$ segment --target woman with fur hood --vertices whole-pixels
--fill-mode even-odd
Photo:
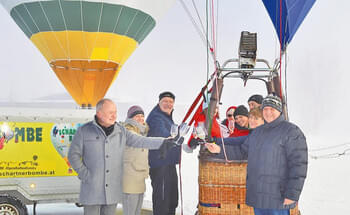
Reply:
[[[143,201],[144,193],[146,189],[145,180],[149,174],[148,153],[148,149],[139,148],[135,148],[126,146],[124,153],[124,163],[123,186],[123,215],[137,215],[141,214],[141,209]],[[123,124],[128,130],[143,136],[147,136],[149,128],[147,124],[144,119],[144,110],[140,107],[135,105],[130,107],[127,114],[127,118]]]

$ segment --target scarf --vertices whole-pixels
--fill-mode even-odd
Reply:
[[[148,131],[148,127],[146,123],[142,124],[141,124],[130,118],[128,118],[125,120],[125,124],[128,124],[139,129],[140,133],[142,136],[146,136]]]

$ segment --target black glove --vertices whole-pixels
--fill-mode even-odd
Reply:
[[[168,151],[172,148],[176,146],[177,146],[177,141],[175,140],[179,138],[177,137],[173,138],[165,139],[164,140],[162,144],[159,148],[160,152],[160,159],[165,159]],[[178,139],[181,140],[181,139],[182,138]],[[183,140],[182,141],[183,143]]]
[[[214,138],[210,136],[206,136],[205,139],[205,140],[207,143],[211,143],[215,142]]]
[[[200,146],[200,142],[204,142],[200,139],[192,138],[190,142],[189,141],[189,145],[191,149],[195,149],[199,144]]]

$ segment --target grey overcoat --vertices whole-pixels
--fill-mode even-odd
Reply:
[[[138,147],[152,149],[158,149],[165,138],[153,137],[146,137],[140,136],[129,131],[118,123],[115,124],[114,131],[107,137],[102,129],[94,120],[80,127],[74,137],[68,153],[68,158],[70,163],[74,170],[78,173],[78,177],[81,181],[80,192],[80,203],[84,205],[94,205],[113,204],[120,203],[122,199],[123,157],[123,153],[126,145],[134,147]]]

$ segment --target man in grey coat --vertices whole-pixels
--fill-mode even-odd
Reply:
[[[156,149],[160,148],[166,150],[174,145],[174,140],[155,137],[145,137],[132,133],[116,122],[117,110],[115,103],[109,99],[103,99],[96,104],[96,111],[95,120],[87,123],[80,127],[74,137],[68,153],[68,159],[74,170],[78,173],[78,177],[81,181],[80,194],[80,202],[84,207],[84,215],[115,215],[117,203],[122,202],[122,190],[123,156],[124,150],[126,145],[133,147],[138,147],[152,149]]]
[[[248,159],[247,176],[247,181],[246,204],[254,208],[255,215],[289,215],[289,209],[294,208],[300,196],[303,187],[307,172],[308,157],[306,140],[302,131],[295,125],[285,120],[282,114],[282,104],[280,98],[269,94],[262,102],[263,116],[266,123],[258,127],[253,130],[242,144],[236,144],[233,148],[236,159]],[[207,144],[208,149],[212,152],[219,152],[220,146],[213,144]],[[233,142],[234,138],[227,138],[223,141]]]

